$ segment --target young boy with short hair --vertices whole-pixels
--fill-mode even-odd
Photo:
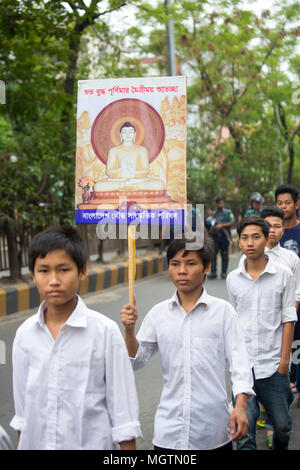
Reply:
[[[283,210],[285,218],[284,221],[284,232],[282,237],[280,240],[280,245],[285,248],[294,253],[300,258],[300,223],[297,217],[297,208],[298,210],[300,205],[299,196],[299,191],[294,185],[288,184],[282,184],[277,187],[275,191],[275,204]],[[292,363],[291,372],[291,381],[292,383],[296,382],[296,388],[298,395],[298,407],[300,407],[300,363],[296,364]],[[294,339],[298,344],[300,340],[300,305],[298,305],[297,313],[298,319],[295,326]]]
[[[269,223],[270,227],[268,240],[265,252],[267,256],[271,257],[274,261],[287,267],[291,270],[295,277],[295,301],[296,309],[298,308],[300,300],[300,259],[294,251],[284,248],[280,245],[280,241],[284,233],[284,222],[285,220],[284,213],[278,206],[265,207],[260,216]]]
[[[265,248],[265,254],[276,263],[281,264],[289,268],[295,276],[295,305],[297,310],[300,299],[300,260],[296,254],[292,251],[282,247],[279,242],[284,232],[284,213],[278,206],[267,206],[262,211],[260,215],[263,219],[267,221],[269,225],[269,234],[267,244]],[[261,427],[266,426],[268,437],[268,446],[272,448],[272,439],[273,429],[267,419],[266,412],[261,404],[260,405],[261,412],[257,424]],[[290,370],[290,377],[291,375],[291,369],[293,372],[293,376],[291,380],[295,381],[295,371],[294,365],[292,362]],[[240,262],[243,263],[246,257],[243,254]],[[297,322],[294,329],[296,333]],[[294,334],[294,340],[295,338],[295,332]]]
[[[273,449],[287,449],[291,428],[291,417],[289,411],[289,407],[293,399],[289,384],[289,367],[291,348],[293,339],[294,323],[297,319],[295,305],[295,281],[291,270],[274,262],[264,253],[268,241],[270,225],[260,217],[252,215],[241,220],[237,227],[240,247],[246,258],[243,264],[229,274],[226,281],[229,297],[238,314],[240,324],[244,333],[254,377],[254,390],[257,396],[249,400],[247,409],[249,424],[249,431],[247,437],[237,444],[239,449],[256,449],[256,423],[259,416],[259,410],[258,401],[263,404],[274,427],[273,444]]]
[[[58,227],[45,230],[33,238],[29,253],[29,265],[40,295],[43,300],[37,313],[25,321],[17,331],[13,346],[13,386],[15,406],[15,415],[10,425],[20,433],[18,449],[35,450],[74,450],[87,449],[100,450],[116,448],[135,450],[135,438],[141,435],[138,417],[138,406],[134,378],[122,335],[116,323],[99,313],[88,309],[77,293],[80,281],[87,276],[87,258],[83,243],[76,230],[70,227]]]
[[[208,295],[203,286],[205,278],[210,269],[213,252],[213,246],[205,236],[203,247],[196,250],[186,250],[186,239],[174,239],[167,250],[168,269],[171,279],[177,289],[173,297],[154,306],[145,317],[136,337],[135,326],[138,314],[135,306],[128,304],[121,309],[121,316],[125,329],[125,340],[134,370],[143,367],[155,352],[159,351],[162,365],[164,386],[155,418],[155,426],[153,443],[155,449],[173,450],[182,449],[195,450],[232,449],[232,441],[239,439],[246,434],[248,425],[246,416],[247,396],[253,394],[252,388],[253,382],[244,340],[238,326],[236,311],[227,301]],[[230,415],[225,384],[226,358],[230,364],[233,393],[237,401],[237,407]]]
[[[269,257],[276,263],[281,264],[289,268],[295,276],[295,285],[296,289],[295,294],[295,304],[297,310],[300,299],[300,260],[294,251],[282,247],[279,243],[284,233],[284,213],[278,206],[266,206],[259,215],[269,223],[269,234],[265,250],[265,254]],[[246,256],[242,254],[239,265],[245,262]]]
[[[275,191],[275,203],[279,208],[283,210],[285,218],[284,221],[284,232],[282,237],[280,241],[281,246],[288,249],[294,251],[300,258],[300,224],[297,218],[297,210],[299,202],[299,193],[298,189],[294,186],[290,184],[282,184],[277,187]]]

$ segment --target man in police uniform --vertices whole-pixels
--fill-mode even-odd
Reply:
[[[235,221],[234,216],[231,210],[224,207],[225,202],[223,197],[218,197],[216,200],[216,209],[213,216],[216,221],[210,230],[210,234],[213,240],[214,244],[214,254],[212,262],[211,272],[208,276],[209,279],[213,279],[217,278],[217,256],[220,250],[221,254],[222,265],[221,272],[221,278],[226,279],[229,257],[228,252],[229,244],[232,243],[230,229],[234,224]]]
[[[246,217],[250,215],[255,215],[260,216],[262,211],[264,208],[263,204],[262,206],[263,200],[263,199],[260,193],[256,192],[251,195],[250,204],[250,205],[247,209],[244,215],[244,217]]]

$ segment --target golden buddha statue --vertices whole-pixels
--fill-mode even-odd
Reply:
[[[134,125],[129,122],[125,122],[120,129],[120,137],[121,143],[109,150],[106,165],[106,172],[107,178],[103,179],[97,181],[94,188],[95,192],[112,191],[129,191],[152,190],[160,190],[164,189],[164,182],[157,178],[149,177],[149,164],[148,151],[145,147],[135,144],[136,130]]]

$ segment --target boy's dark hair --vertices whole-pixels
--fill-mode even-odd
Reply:
[[[79,272],[83,269],[87,262],[87,254],[82,240],[77,231],[73,227],[67,226],[61,226],[57,227],[53,227],[46,229],[35,236],[34,237],[29,248],[28,256],[29,262],[29,268],[33,274],[36,260],[38,257],[45,258],[47,254],[55,250],[65,250],[76,264]]]
[[[277,201],[277,197],[281,194],[289,193],[292,197],[295,203],[296,202],[297,202],[299,196],[299,192],[297,188],[293,185],[289,184],[282,184],[277,187],[275,191],[275,201]]]
[[[281,221],[284,222],[284,214],[283,210],[276,206],[268,206],[263,209],[260,215],[263,219],[267,218],[268,217],[277,217],[283,220]]]
[[[225,201],[225,198],[220,196],[221,197],[217,197],[215,200],[216,204],[217,203],[221,201]]]
[[[179,251],[183,249],[185,250],[183,256],[187,256],[189,251],[195,251],[202,262],[204,269],[208,266],[212,259],[214,251],[212,239],[205,233],[203,247],[197,250],[198,249],[186,250],[186,246],[190,241],[185,238],[177,239],[173,239],[168,248],[167,253],[167,261],[168,267],[170,261]]]
[[[250,215],[246,217],[245,217],[238,223],[237,228],[237,232],[240,238],[240,236],[245,227],[249,225],[255,225],[261,227],[263,233],[266,239],[268,237],[269,233],[270,225],[266,220],[259,216],[254,215]]]

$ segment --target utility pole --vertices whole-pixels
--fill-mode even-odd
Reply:
[[[175,76],[176,74],[176,58],[175,54],[174,31],[174,26],[173,19],[169,17],[169,14],[168,9],[171,5],[171,0],[165,0],[164,6],[167,11],[168,16],[169,18],[167,23],[166,32],[167,57],[168,75],[171,76]]]
[[[276,119],[277,125],[277,132],[279,140],[279,142],[281,137],[280,124],[280,120],[279,105],[277,104],[274,105]],[[282,157],[281,152],[282,151],[278,150],[279,159],[280,177],[280,184],[283,184],[283,174]]]

